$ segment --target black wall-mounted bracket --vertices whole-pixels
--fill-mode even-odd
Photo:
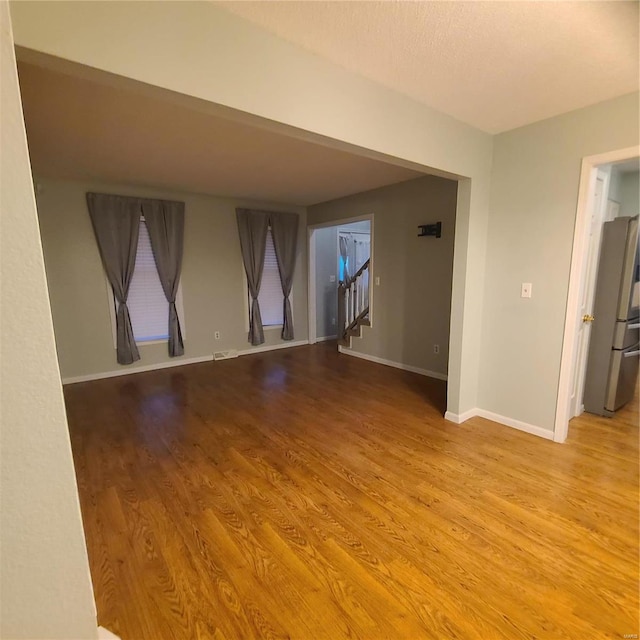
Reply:
[[[434,236],[440,239],[442,228],[442,224],[440,221],[434,224],[420,225],[418,227],[420,231],[417,237]]]

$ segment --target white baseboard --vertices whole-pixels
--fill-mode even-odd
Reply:
[[[554,434],[552,430],[548,430],[522,421],[488,411],[483,409],[477,408],[475,411],[475,415],[519,430],[546,439],[553,440]]]
[[[98,626],[98,634],[97,636],[98,640],[120,640],[120,637],[111,632],[104,627]]]
[[[321,342],[333,340],[337,339],[338,336],[337,335],[333,335],[331,336],[317,337],[316,340],[316,342]]]
[[[472,409],[467,411],[460,414],[456,414],[447,410],[443,418],[456,424],[462,424],[467,420],[477,415],[476,409]]]
[[[354,351],[345,347],[339,346],[338,349],[340,353],[384,365],[419,374],[424,376],[446,381],[448,375],[401,363],[400,363]]]
[[[252,354],[257,353],[261,353],[281,349],[306,345],[310,344],[308,340],[302,340],[300,341],[292,341],[286,342],[286,341],[281,344],[272,345],[258,346],[243,350],[239,350],[238,353],[239,356],[243,356]]]
[[[554,435],[553,431],[549,430],[527,423],[479,408],[474,408],[461,414],[457,414],[447,411],[444,416],[446,420],[450,421],[456,424],[460,424],[474,417],[481,417],[506,426],[549,440],[554,440]]]
[[[128,375],[193,364],[212,361],[214,360],[213,355],[198,357],[184,359],[180,358],[174,361],[159,363],[155,364],[115,370],[80,376],[62,378],[62,384],[71,384]],[[307,345],[309,340],[286,342],[282,344],[256,347],[249,349],[238,351],[238,356],[249,355],[253,353],[260,353],[280,349],[298,346]]]
[[[80,376],[62,378],[62,384],[71,384],[102,379],[122,376],[168,368],[192,364],[210,361],[213,361],[213,355],[184,359],[180,358],[173,361],[121,369]]]

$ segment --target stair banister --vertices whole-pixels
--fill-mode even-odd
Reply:
[[[368,316],[369,310],[369,274],[370,260],[367,260],[353,276],[345,281],[340,281],[338,288],[338,324],[339,340],[341,344],[348,344],[352,335],[360,335],[360,327],[369,324]]]

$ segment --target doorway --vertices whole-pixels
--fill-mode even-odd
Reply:
[[[638,215],[637,184],[637,166],[640,148],[633,147],[583,159],[570,275],[569,290],[561,364],[554,436],[555,442],[564,442],[568,433],[569,421],[584,412],[584,393],[589,360],[589,348],[594,317],[594,306],[604,224],[617,218]],[[635,199],[629,195],[623,208],[622,182],[632,185],[635,178]],[[635,169],[635,176],[628,180],[621,176],[632,174]],[[633,187],[628,192],[634,194]]]
[[[309,227],[309,266],[308,270],[309,306],[309,344],[338,339],[342,333],[344,321],[339,302],[340,290],[349,279],[357,273],[365,263],[372,264],[373,242],[373,214],[364,216],[315,225]],[[367,286],[367,294],[370,324],[372,303],[370,290]]]

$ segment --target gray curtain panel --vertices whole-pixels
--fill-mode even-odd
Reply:
[[[137,251],[140,217],[140,201],[132,198],[101,194],[87,193],[87,202],[92,223],[103,265],[118,304],[116,317],[117,335],[117,362],[121,364],[130,364],[140,359],[132,328],[128,309],[126,304],[131,280],[134,271]]]
[[[291,307],[289,298],[292,288],[296,259],[299,217],[296,213],[274,213],[270,215],[273,240],[284,298],[284,321],[281,336],[283,340],[293,340],[294,334]]]
[[[168,332],[168,349],[170,357],[182,356],[184,352],[184,345],[178,316],[175,303],[180,279],[183,255],[184,237],[184,203],[158,200],[142,200],[142,209],[150,239],[156,265],[162,286],[169,305]]]
[[[264,334],[258,299],[263,272],[267,233],[269,222],[269,213],[238,208],[236,209],[237,223],[243,260],[246,273],[249,292],[251,297],[250,324],[248,339],[252,345],[258,345],[264,343]]]

